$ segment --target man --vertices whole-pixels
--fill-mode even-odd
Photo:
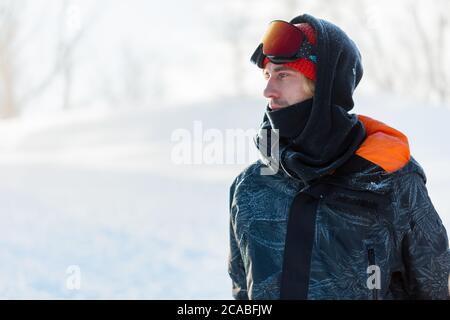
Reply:
[[[261,129],[256,140],[262,159],[251,165],[234,180],[230,190],[230,248],[229,271],[232,281],[234,299],[446,299],[450,296],[448,287],[450,256],[446,231],[427,193],[425,174],[419,164],[410,156],[408,141],[405,135],[383,123],[365,116],[348,113],[354,106],[352,95],[362,76],[361,55],[351,39],[338,27],[326,21],[304,14],[288,22],[273,21],[251,59],[262,69],[267,83],[264,93],[268,103]],[[274,154],[265,147],[272,139],[265,132],[271,133],[277,138],[279,152]],[[262,169],[272,168],[273,174],[262,174]]]

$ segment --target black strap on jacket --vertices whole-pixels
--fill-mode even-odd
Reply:
[[[307,299],[308,295],[311,261],[312,252],[315,234],[315,227],[317,208],[320,200],[330,193],[334,185],[325,181],[314,181],[309,188],[298,193],[295,197],[292,203],[289,214],[286,238],[280,292],[280,299]],[[337,169],[333,175],[338,176],[345,176],[353,172],[360,172],[374,165],[371,162],[355,154],[344,165]],[[371,199],[374,196],[374,203],[380,203],[385,197],[370,195],[365,193],[365,198]]]
[[[314,241],[315,229],[315,224],[317,208],[320,198],[323,198],[330,186],[321,184],[319,185],[313,185],[305,191],[298,193],[294,199],[290,209],[285,246],[282,275],[280,293],[280,299],[287,299],[291,300],[298,299],[307,299],[308,290],[312,249]]]

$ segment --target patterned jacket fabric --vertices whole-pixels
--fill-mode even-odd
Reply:
[[[363,171],[347,172],[341,175],[337,173],[321,180],[320,184],[331,185],[330,191],[320,199],[317,209],[307,299],[447,299],[450,258],[446,231],[427,193],[425,173],[413,157],[402,169],[388,174],[375,164],[368,165]],[[296,194],[304,187],[301,182],[290,178],[281,169],[276,175],[260,175],[260,170],[264,165],[259,161],[246,168],[233,182],[230,192],[230,248],[229,271],[232,281],[233,297],[237,299],[279,299],[282,268],[289,208]],[[380,289],[368,289],[368,266],[373,263],[379,267]],[[369,261],[372,252],[374,261]]]

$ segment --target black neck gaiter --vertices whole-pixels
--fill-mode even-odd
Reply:
[[[278,160],[281,168],[285,173],[294,178],[306,183],[331,173],[346,162],[358,148],[365,137],[365,129],[355,114],[350,115],[344,109],[337,105],[330,105],[330,113],[324,115],[326,126],[320,121],[312,124],[312,110],[314,103],[313,98],[281,109],[272,111],[267,107],[261,127],[256,140],[263,159],[265,163],[273,163],[273,156],[261,151],[259,142],[266,138],[265,148],[267,144],[267,136],[262,134],[262,130],[279,129],[279,151]],[[270,140],[277,139],[276,135],[272,133]],[[331,126],[334,131],[328,131]]]
[[[292,105],[288,107],[272,111],[271,109],[267,108],[266,113],[268,119],[270,123],[272,129],[278,129],[281,138],[293,138],[301,134],[308,120],[309,116],[311,112],[312,104],[313,99],[308,99],[308,100]]]

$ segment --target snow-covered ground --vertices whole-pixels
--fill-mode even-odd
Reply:
[[[264,100],[230,100],[208,103],[177,109],[144,110],[95,110],[25,116],[19,120],[0,121],[0,298],[63,298],[226,299],[231,299],[231,284],[227,274],[228,236],[228,189],[233,179],[246,164],[209,165],[205,164],[179,165],[173,163],[171,153],[174,146],[171,136],[175,129],[186,129],[192,132],[196,120],[201,120],[203,129],[255,129],[262,118]],[[450,109],[417,106],[387,97],[376,99],[361,97],[355,112],[375,117],[409,135],[412,152],[427,172],[430,195],[448,230],[450,230],[450,173],[447,166],[450,162],[450,147],[446,139]],[[73,275],[66,272],[68,266],[79,266],[81,273],[80,290],[70,290],[66,281]]]

